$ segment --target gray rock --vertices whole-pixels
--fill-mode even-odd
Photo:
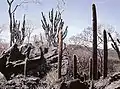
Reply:
[[[82,82],[78,79],[74,79],[76,80],[72,80],[67,83],[68,85],[68,89],[88,89],[88,87]]]

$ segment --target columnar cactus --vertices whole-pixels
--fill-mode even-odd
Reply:
[[[90,58],[89,61],[89,75],[91,81],[92,79],[92,61],[93,63],[92,58]]]
[[[20,21],[19,24],[15,18],[14,13],[13,15],[13,23],[12,34],[11,32],[12,36],[12,42],[15,43],[16,43],[20,45],[22,44],[25,38],[25,14],[23,20],[22,28],[20,30]]]
[[[24,78],[26,78],[27,66],[27,56],[25,59],[24,70]]]
[[[61,78],[61,73],[62,61],[62,51],[63,43],[62,36],[62,32],[60,28],[59,32],[59,36],[58,41],[59,41],[58,46],[58,79]]]
[[[97,80],[97,21],[96,8],[95,4],[92,5],[93,19],[93,79],[96,80]]]
[[[103,33],[104,41],[104,72],[103,77],[106,78],[107,77],[107,73],[108,69],[107,66],[108,58],[108,54],[107,41],[107,35],[105,29]]]
[[[75,54],[73,57],[73,74],[75,80],[77,77],[77,56]]]
[[[119,60],[120,58],[120,51],[118,46],[117,45],[117,44],[112,37],[110,33],[108,33],[108,34],[111,39],[111,41],[114,43],[111,43],[111,44],[113,48],[117,53],[118,55]],[[117,42],[120,43],[119,39],[117,39]]]
[[[43,29],[44,29],[46,38],[48,42],[48,45],[51,46],[51,45],[55,47],[59,46],[58,45],[57,42],[58,44],[58,33],[60,29],[63,30],[64,22],[62,18],[61,17],[61,13],[56,11],[55,17],[54,18],[53,8],[49,13],[49,22],[47,21],[42,11],[42,14],[43,20],[41,20]],[[67,30],[68,26],[66,26],[66,27],[62,34],[62,39],[64,39],[67,35]]]

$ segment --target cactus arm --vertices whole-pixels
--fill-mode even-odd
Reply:
[[[112,46],[116,51],[118,55],[119,60],[120,58],[120,51],[117,45],[117,44],[113,39],[110,33],[108,33],[109,37],[110,37],[112,42],[113,42]]]

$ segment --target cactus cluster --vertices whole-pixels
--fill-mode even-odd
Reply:
[[[61,13],[57,11],[56,12],[55,16],[54,17],[53,8],[49,13],[49,21],[48,23],[43,13],[42,11],[42,14],[43,20],[41,20],[43,29],[44,29],[46,38],[48,42],[48,45],[51,46],[51,45],[55,47],[59,46],[58,45],[58,34],[59,30],[62,30],[62,31],[63,31],[62,35],[62,39],[64,39],[67,35],[67,30],[68,26],[66,26],[65,30],[63,30],[61,29],[63,29],[64,23],[63,19],[61,17]]]
[[[25,38],[25,14],[23,20],[22,28],[20,28],[20,21],[18,22],[15,18],[14,13],[13,15],[13,26],[11,34],[12,34],[12,43],[18,43],[16,44],[21,45],[23,42]]]
[[[93,59],[90,59],[90,79],[97,80],[100,76],[100,74],[98,74],[99,72],[97,69],[97,21],[96,8],[95,4],[92,5],[93,17]],[[107,35],[105,29],[103,32],[104,46],[104,71],[103,76],[104,78],[107,77],[107,73],[108,69],[107,69],[108,55],[107,40]]]
[[[89,74],[90,80],[95,80],[99,79],[101,75],[97,68],[97,21],[96,8],[95,4],[92,5],[93,15],[93,57],[89,59]],[[58,79],[61,78],[61,72],[62,56],[62,51],[63,53],[62,47],[63,41],[62,36],[63,38],[62,31],[62,27],[59,31],[58,42]],[[107,35],[105,29],[103,32],[104,45],[103,43],[104,50],[103,48],[104,52],[104,66],[103,77],[105,78],[107,77],[108,67],[107,69],[108,58],[108,54],[107,39]],[[73,57],[73,76],[75,80],[77,77],[77,57],[75,54]],[[119,43],[120,43],[120,42],[118,39]],[[110,33],[109,35],[111,36]],[[114,41],[113,38],[112,40]],[[114,44],[115,46],[115,41]]]

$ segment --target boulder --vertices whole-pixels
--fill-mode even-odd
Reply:
[[[56,55],[52,57],[48,59],[47,58],[47,62],[51,64],[54,63],[58,62],[58,55]]]
[[[116,72],[118,73],[115,73],[112,75],[104,79],[101,78],[98,82],[97,80],[94,85],[95,89],[120,89],[120,72]]]
[[[67,83],[68,89],[89,89],[85,84],[78,79],[73,79],[75,80],[72,80]]]
[[[6,83],[7,81],[4,75],[0,72],[0,85]]]
[[[59,89],[68,89],[68,88],[67,84],[63,82],[63,83],[60,84]]]
[[[79,80],[80,79],[75,79],[73,80],[67,81],[66,83],[64,82],[60,83],[59,88],[57,89],[89,89],[87,85]]]

